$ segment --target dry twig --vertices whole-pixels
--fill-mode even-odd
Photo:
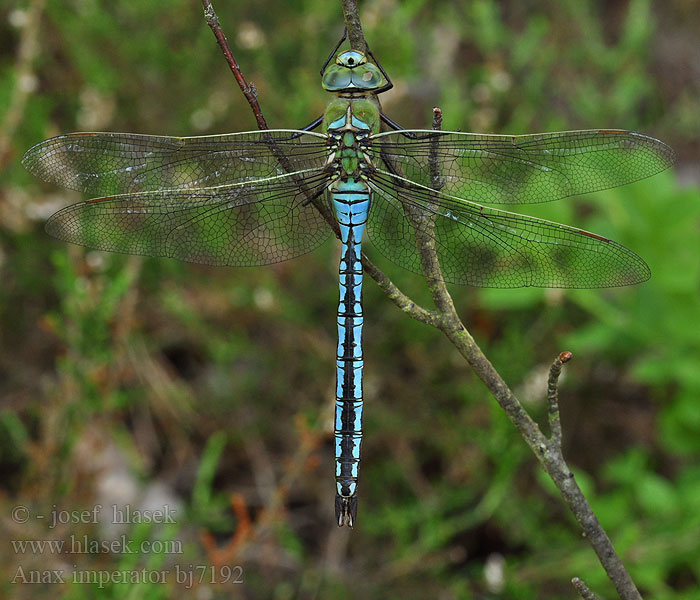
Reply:
[[[572,578],[572,583],[582,600],[600,600],[587,586],[580,578],[576,577]]]

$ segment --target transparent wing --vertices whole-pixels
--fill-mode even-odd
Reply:
[[[373,137],[372,153],[378,167],[382,166],[382,158],[388,171],[425,186],[439,189],[447,194],[486,204],[520,204],[545,202],[622,185],[653,175],[671,166],[675,160],[675,152],[661,141],[638,133],[618,130],[574,131],[515,136],[419,130],[379,133]],[[419,139],[409,139],[404,133],[415,134]]]
[[[415,243],[434,245],[440,263],[442,279],[448,282],[483,287],[508,288],[534,286],[540,287],[589,288],[629,285],[649,279],[650,273],[645,262],[629,249],[601,236],[553,222],[481,206],[442,194],[397,177],[379,174],[370,182],[374,192],[368,223],[368,235],[378,250],[394,263],[416,273],[423,273],[421,258]]]
[[[52,216],[46,224],[47,233],[62,240],[106,251],[172,258],[201,264],[229,266],[249,266],[275,263],[301,255],[319,246],[332,232],[327,221],[331,214],[324,192],[328,182],[327,175],[312,171],[263,180],[201,189],[167,190],[125,194],[89,200],[66,207]]]
[[[276,176],[295,171],[322,167],[327,156],[325,136],[313,133],[290,130],[269,130],[200,137],[172,137],[117,133],[73,133],[52,138],[41,142],[27,151],[22,160],[27,171],[48,182],[87,193],[94,196],[168,189],[187,189],[211,187]]]

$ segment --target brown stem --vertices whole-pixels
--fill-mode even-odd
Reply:
[[[570,352],[566,351],[561,353],[555,360],[550,368],[547,392],[550,429],[550,439],[556,446],[561,446],[562,440],[562,433],[559,409],[558,400],[558,380],[562,369],[562,365],[570,360],[574,355]]]
[[[356,0],[341,0],[343,9],[344,20],[351,49],[366,53],[367,45],[363,32]]]
[[[407,296],[401,292],[399,288],[390,280],[388,276],[375,266],[363,253],[362,258],[363,270],[371,276],[380,288],[397,307],[412,318],[422,323],[438,328],[439,326],[440,316],[434,311],[427,310],[416,303]]]
[[[259,129],[269,129],[257,99],[257,92],[254,86],[248,84],[244,77],[240,68],[229,46],[226,38],[210,0],[202,0],[205,20],[211,29],[241,90],[249,104],[254,114]]]
[[[587,586],[579,577],[575,577],[572,579],[572,583],[577,592],[582,599],[583,600],[600,600]]]

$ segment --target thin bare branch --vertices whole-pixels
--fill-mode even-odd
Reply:
[[[344,20],[350,47],[355,50],[365,53],[367,49],[367,45],[362,28],[356,0],[341,0],[343,9]]]
[[[230,48],[226,38],[210,0],[202,0],[204,11],[205,20],[211,29],[241,90],[249,104],[254,114],[259,129],[269,129],[257,99],[257,91],[254,86],[249,84],[245,79],[239,66]]]
[[[601,600],[598,596],[593,593],[581,579],[577,577],[572,578],[572,583],[582,600]]]
[[[561,448],[562,438],[562,433],[558,400],[558,380],[562,369],[562,365],[570,360],[574,355],[570,352],[564,350],[555,360],[550,368],[547,391],[549,424],[550,424],[550,440],[557,446]]]
[[[372,277],[379,287],[396,306],[410,317],[424,324],[439,328],[440,315],[436,312],[425,309],[416,303],[407,296],[390,280],[388,276],[375,266],[363,253],[361,257],[364,271]]]
[[[622,600],[641,600],[641,596],[591,507],[575,480],[574,476],[563,457],[560,443],[547,439],[484,354],[459,319],[444,284],[437,281],[438,292],[445,295],[452,309],[446,312],[440,311],[441,318],[438,326],[464,357],[478,376],[484,383],[520,433],[556,486],[565,502],[579,523],[588,541],[598,556],[599,560]]]
[[[438,158],[439,142],[440,137],[435,137],[431,139],[428,161],[428,164],[431,184],[431,188],[438,191],[443,187],[443,183],[440,172],[440,166]],[[437,106],[433,108],[433,116],[432,129],[436,131],[441,130],[443,117],[441,109]]]

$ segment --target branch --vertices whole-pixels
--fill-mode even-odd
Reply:
[[[232,53],[210,0],[202,0],[205,20],[211,29],[227,61],[232,72],[252,110],[256,119],[259,129],[269,129],[257,99],[257,90],[253,85],[249,85],[245,79],[239,66]]]
[[[572,583],[582,600],[600,600],[587,586],[579,577],[575,577],[572,579]]]
[[[576,483],[573,475],[563,457],[556,390],[556,383],[561,366],[556,360],[550,378],[550,424],[553,433],[550,439],[546,437],[481,350],[458,316],[452,299],[440,274],[440,268],[433,237],[428,233],[424,223],[418,218],[415,222],[416,238],[426,278],[437,310],[431,311],[419,306],[397,288],[389,278],[363,255],[362,260],[364,269],[395,304],[410,317],[441,330],[457,349],[487,387],[531,449],[560,492],[565,502],[576,518],[622,600],[642,600],[640,595],[592,509]],[[210,1],[202,0],[207,22],[211,28],[242,91],[255,115],[260,129],[268,129],[259,105],[254,87],[247,84],[226,40]],[[353,49],[364,51],[367,46],[362,30],[356,0],[341,0],[350,44]],[[439,170],[430,172],[434,190],[439,188]],[[433,129],[440,129],[441,115],[438,108],[434,113]],[[563,352],[557,360],[563,363],[570,359]]]
[[[558,381],[563,364],[569,361],[573,356],[572,352],[564,351],[558,356],[553,363],[550,369],[547,392],[550,429],[550,439],[556,446],[561,447],[562,439],[562,433],[558,401]]]
[[[356,0],[341,0],[343,9],[344,21],[349,42],[351,49],[366,53],[367,49],[367,44],[363,33]]]
[[[545,445],[545,451],[539,460],[556,485],[565,501],[581,526],[586,537],[596,553],[609,578],[614,585],[620,597],[624,600],[641,600],[641,596],[591,507],[578,486],[563,456],[562,441],[562,433],[559,414],[557,382],[563,365],[573,357],[572,353],[564,351],[556,358],[550,369],[547,394],[549,418],[551,434]],[[572,581],[579,592],[585,589],[592,596],[583,596],[585,600],[595,597],[580,579],[576,578]]]
[[[439,328],[440,315],[434,311],[427,310],[416,303],[400,291],[398,287],[390,280],[388,276],[375,266],[363,252],[361,257],[364,271],[370,275],[380,288],[397,307],[412,318],[424,324]]]
[[[457,348],[487,387],[518,430],[558,489],[564,501],[576,518],[599,560],[622,600],[641,600],[641,596],[591,507],[576,482],[574,476],[563,457],[561,443],[558,439],[547,439],[482,352],[454,312],[443,316],[441,329]]]

